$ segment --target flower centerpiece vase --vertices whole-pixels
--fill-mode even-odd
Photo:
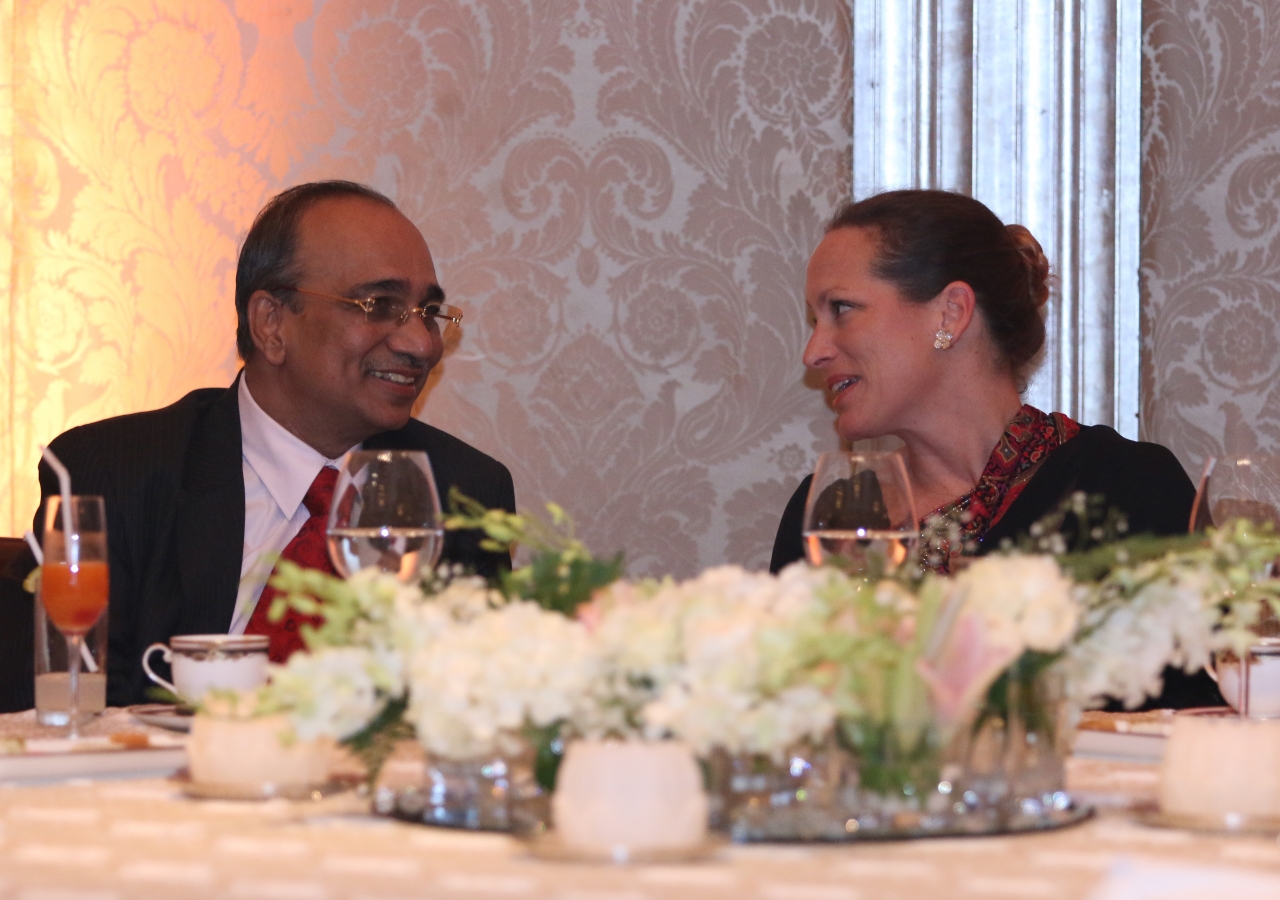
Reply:
[[[429,754],[422,761],[422,779],[405,784],[379,786],[374,793],[374,812],[403,820],[450,828],[506,832],[527,832],[541,829],[549,818],[547,796],[535,777],[535,749],[523,739],[514,753],[498,751],[473,758],[455,759]]]

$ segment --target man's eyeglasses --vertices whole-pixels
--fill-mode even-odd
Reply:
[[[392,325],[396,327],[403,325],[411,314],[419,315],[428,329],[440,329],[446,334],[452,333],[461,322],[464,313],[461,309],[446,304],[429,301],[423,305],[410,307],[403,299],[394,296],[376,295],[355,299],[326,294],[290,286],[278,290],[304,294],[356,306],[364,311],[366,320],[370,325]]]

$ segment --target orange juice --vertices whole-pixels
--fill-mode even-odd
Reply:
[[[49,564],[42,567],[40,591],[41,599],[50,620],[64,634],[84,634],[93,626],[106,606],[108,597],[108,567],[105,561],[81,561],[74,569],[66,562]]]

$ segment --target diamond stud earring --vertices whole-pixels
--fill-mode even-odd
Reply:
[[[951,348],[953,337],[952,333],[943,329],[939,329],[935,335],[934,345],[935,349],[945,350]]]

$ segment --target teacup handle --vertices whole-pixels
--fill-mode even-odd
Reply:
[[[149,664],[149,658],[154,651],[159,650],[163,653],[165,663],[172,663],[172,652],[168,646],[162,643],[154,643],[147,648],[142,657],[142,665],[146,674],[152,681],[176,695],[178,691],[173,684],[154,673]]]
[[[1222,694],[1222,698],[1231,705],[1238,711],[1240,707],[1240,700],[1244,694],[1244,685],[1248,683],[1248,676],[1244,674],[1244,666],[1239,666],[1240,670],[1245,680],[1243,685],[1236,681],[1235,690],[1235,703],[1231,703],[1231,699],[1227,694]],[[1217,679],[1217,654],[1210,653],[1208,656],[1208,664],[1203,668],[1217,685],[1221,686],[1222,682]]]

